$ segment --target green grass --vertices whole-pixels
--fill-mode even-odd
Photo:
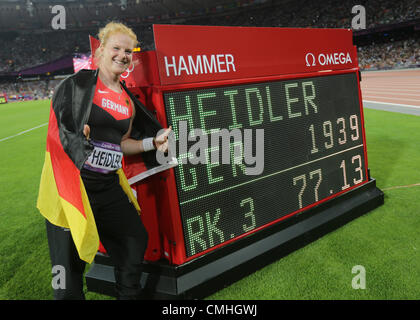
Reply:
[[[41,285],[49,276],[50,265],[46,255],[48,251],[43,220],[35,207],[37,193],[42,165],[45,152],[46,126],[22,135],[0,142],[0,177],[1,181],[0,198],[0,256],[1,260],[0,269],[0,299],[49,299],[49,286]],[[37,126],[48,121],[49,105],[48,101],[37,101],[0,105],[1,114],[0,125],[0,139]]]
[[[39,101],[22,102],[3,104],[0,105],[1,115],[0,139],[7,137],[42,124],[48,122],[49,108],[50,104],[49,100],[37,100]]]
[[[412,189],[391,191],[386,194],[385,205],[327,235],[322,238],[253,274],[210,297],[212,299],[370,299],[418,299],[420,295],[420,285],[418,280],[420,275],[420,261],[419,257],[420,243],[418,232],[418,228],[420,221],[415,206],[407,207],[406,203],[417,198],[420,188]],[[357,274],[352,274],[352,268],[357,265],[362,265],[366,271],[366,290],[356,290],[352,288],[352,278]]]
[[[377,184],[385,193],[385,205],[380,207],[297,251],[212,295],[207,299],[420,299],[420,244],[419,229],[420,225],[419,202],[420,186],[395,189],[391,187],[420,183],[420,117],[375,110],[365,110],[365,123],[367,139],[369,167],[372,176],[377,180]],[[4,141],[0,141],[0,261],[0,299],[51,299],[51,272],[44,220],[35,207],[41,170],[44,158],[47,126],[29,132]],[[49,101],[0,104],[0,139],[48,122]],[[354,275],[351,271],[355,265],[364,265],[366,272],[366,290],[354,290],[351,285]],[[89,292],[86,299],[111,299],[105,296]]]

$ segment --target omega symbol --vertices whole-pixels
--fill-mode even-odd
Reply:
[[[311,53],[307,53],[305,57],[306,65],[306,66],[310,67],[308,66],[314,66],[316,65],[315,60],[315,56]],[[312,59],[312,64],[310,64],[310,60]],[[312,57],[311,58],[311,59],[308,58]]]

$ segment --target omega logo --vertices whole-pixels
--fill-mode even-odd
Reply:
[[[318,54],[317,59],[313,53],[307,53],[305,57],[306,66],[309,67],[318,65],[324,66],[325,65],[334,65],[352,63],[352,60],[350,55],[347,51],[347,53],[340,52],[337,52],[333,53],[325,53],[327,54],[322,53]]]

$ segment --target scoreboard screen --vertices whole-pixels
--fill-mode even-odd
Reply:
[[[174,170],[187,259],[248,235],[273,223],[278,223],[292,216],[348,191],[368,181],[363,122],[359,94],[357,73],[353,72],[295,79],[282,79],[264,82],[163,92],[164,104],[168,123],[174,130],[177,148],[178,165]],[[246,131],[251,132],[251,140],[230,140],[230,160],[227,164],[221,157],[215,162],[212,153],[222,149],[223,145],[215,146],[210,144],[199,152],[194,152],[200,139],[188,139],[186,151],[179,147],[183,140],[180,129],[183,120],[189,133],[196,129],[201,129],[203,134],[211,135],[225,128],[231,132],[239,130],[244,138]],[[245,160],[246,143],[252,145],[253,164]],[[212,160],[205,163],[198,163],[193,159],[203,151],[206,158]],[[253,169],[253,174],[246,170]]]

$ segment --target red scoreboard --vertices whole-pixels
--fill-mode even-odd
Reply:
[[[352,40],[352,31],[347,29],[312,29],[154,25],[155,50],[136,53],[133,64],[123,77],[126,83],[165,128],[172,125],[178,166],[141,180],[136,170],[136,157],[130,157],[125,163],[125,170],[137,194],[142,211],[142,218],[149,232],[149,245],[145,258],[146,276],[143,283],[154,297],[201,297],[243,276],[382,204],[383,194],[369,175],[357,52]],[[94,269],[87,277],[92,290],[103,291]],[[224,132],[228,140],[213,144],[213,137]],[[228,156],[224,159],[220,156],[223,148]],[[103,262],[97,260],[96,271]]]

